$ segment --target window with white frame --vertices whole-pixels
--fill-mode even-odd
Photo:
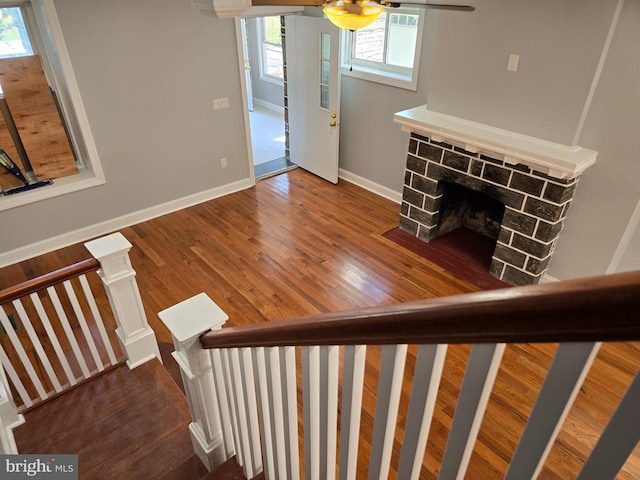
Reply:
[[[36,91],[45,91],[53,97],[56,108],[69,140],[76,173],[55,179],[53,185],[27,191],[14,195],[0,196],[0,211],[103,184],[105,179],[80,95],[57,16],[54,0],[0,0],[0,61],[24,61],[44,74],[44,87]],[[45,149],[42,154],[32,155],[23,148],[21,129],[16,140],[14,127],[14,151],[10,160],[19,160],[25,170],[29,164],[35,162],[41,165],[43,156],[48,162],[51,152]],[[12,129],[7,124],[23,116],[3,107],[1,113],[5,127],[3,143],[11,143],[6,128]],[[40,141],[51,140],[47,121],[38,122],[34,121],[34,132]],[[4,104],[9,98],[8,90],[0,93],[0,102]],[[27,175],[29,183],[33,181],[33,175]],[[25,108],[31,108],[34,104],[27,102]]]
[[[344,74],[377,82],[414,90],[417,88],[417,79],[424,21],[424,9],[398,8],[387,8],[376,21],[367,27],[354,31],[344,31],[342,65]]]
[[[0,59],[21,56],[33,55],[34,53],[27,30],[24,17],[22,10],[18,5],[11,7],[0,7]]]
[[[278,82],[283,82],[284,76],[284,67],[282,45],[280,16],[272,16],[260,18],[258,23],[259,27],[260,77],[260,78]]]

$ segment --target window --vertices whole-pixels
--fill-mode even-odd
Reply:
[[[0,91],[0,146],[14,163],[20,167],[29,183],[46,178],[54,178],[53,185],[26,191],[14,195],[0,196],[0,211],[105,183],[97,152],[82,103],[62,34],[53,0],[0,0],[0,62],[3,62],[5,91]],[[31,118],[30,126],[17,128],[17,124],[46,104],[51,104],[48,113],[41,118]],[[15,186],[16,178],[0,167],[0,181],[10,184],[4,186],[5,191]],[[33,99],[13,90],[28,81],[33,83]],[[27,135],[35,136],[41,151],[28,150],[25,139]],[[60,153],[53,148],[59,143],[66,143],[66,160],[62,163]],[[51,175],[39,173],[44,164],[49,164],[56,173]],[[29,76],[27,81],[22,78],[12,81],[7,78],[16,72]],[[13,109],[10,104],[12,96],[20,98]],[[52,126],[57,122],[58,133]],[[26,109],[26,114],[19,109]]]
[[[55,90],[51,87],[39,56],[35,55],[32,38],[34,33],[29,34],[26,18],[31,13],[24,6],[0,8],[0,154],[3,168],[0,172],[0,185],[8,194],[21,193],[35,187],[48,185],[50,180],[78,173],[75,156],[55,99]],[[37,184],[43,179],[47,182]]]
[[[33,55],[34,54],[20,7],[7,7],[5,8],[0,8],[0,58],[7,58],[19,56]]]
[[[414,90],[417,88],[417,74],[419,66],[420,49],[424,19],[424,9],[394,8],[385,10],[374,23],[367,27],[353,32],[344,31],[343,48],[343,73],[360,78]]]
[[[283,82],[284,77],[283,54],[282,50],[281,31],[280,17],[276,16],[259,18],[259,32],[260,72],[261,78],[278,82]]]

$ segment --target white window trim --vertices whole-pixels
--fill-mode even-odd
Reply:
[[[265,62],[263,50],[263,39],[265,35],[264,28],[264,17],[262,17],[257,19],[257,26],[258,54],[259,58],[260,80],[266,81],[278,85],[284,85],[284,79],[270,74],[266,73],[264,67]],[[283,60],[284,63],[284,57]]]
[[[342,36],[341,73],[347,76],[409,90],[417,91],[420,62],[422,48],[425,19],[425,12],[422,8],[419,13],[418,27],[416,45],[414,57],[414,64],[411,74],[381,70],[374,65],[368,66],[361,64],[352,64],[351,59],[351,51],[353,36],[353,32],[346,30],[342,30]],[[393,13],[395,9],[387,9],[387,13]]]
[[[75,150],[81,161],[77,175],[55,179],[53,185],[7,196],[0,195],[0,211],[6,210],[38,201],[101,185],[106,183],[99,157],[68,52],[53,0],[30,0],[43,44],[38,46],[44,48],[56,86],[58,97],[65,110]],[[20,2],[7,2],[0,0],[0,6],[13,5]]]

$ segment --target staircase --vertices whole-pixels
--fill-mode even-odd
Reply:
[[[488,424],[480,450],[496,436],[516,444],[500,476],[512,480],[537,478],[544,469],[547,458],[605,342],[640,341],[640,327],[635,316],[640,308],[640,271],[540,285],[471,294],[239,327],[221,328],[228,317],[203,293],[158,314],[173,334],[194,421],[191,430],[193,443],[202,461],[214,466],[234,454],[248,478],[264,472],[266,479],[413,479],[437,476],[441,480],[490,477],[469,468],[482,427]],[[590,441],[576,479],[615,479],[640,441],[640,420],[636,411],[640,398],[640,364],[632,361],[623,392],[602,428],[591,428],[589,435],[578,429],[571,443]],[[529,370],[515,368],[510,382],[495,382],[504,362],[522,361],[520,355],[506,359],[507,348],[518,350],[517,344],[531,345],[532,350],[548,351],[553,357],[539,383],[530,388],[538,392],[529,412],[518,404],[518,384],[529,386]],[[501,411],[524,418],[523,430],[506,430],[505,418],[484,416],[494,395]],[[454,398],[443,386],[464,366],[464,378]],[[438,464],[430,464],[436,448],[427,449],[427,440],[433,437],[444,452]],[[431,428],[445,410],[453,419],[443,432]],[[462,357],[445,367],[451,355],[460,357],[460,344],[471,344],[467,358]],[[363,397],[373,389],[375,412],[370,418],[371,407],[364,408]],[[634,459],[622,478],[636,478],[640,471]],[[371,365],[375,369],[376,385],[363,381]],[[604,414],[596,404],[596,410],[582,417],[588,422]],[[557,348],[549,349],[544,345],[557,342]]]
[[[26,423],[13,431],[20,454],[38,454],[44,452],[55,454],[75,453],[79,454],[80,478],[110,480],[137,478],[168,480],[245,479],[241,469],[233,458],[210,474],[194,453],[188,431],[188,426],[191,420],[186,398],[174,380],[156,359],[133,370],[121,365],[77,388],[25,414]]]
[[[441,480],[495,477],[470,468],[470,458],[480,449],[514,443],[500,477],[516,479],[537,478],[577,396],[586,388],[585,380],[607,342],[639,341],[640,272],[635,272],[471,294],[224,329],[227,315],[203,293],[158,313],[174,338],[175,350],[170,357],[159,347],[145,317],[122,237],[92,247],[118,328],[117,337],[127,362],[104,366],[97,338],[104,337],[104,328],[90,326],[99,313],[89,297],[85,309],[77,305],[72,282],[98,266],[90,264],[64,270],[60,281],[55,275],[0,292],[0,319],[16,352],[6,355],[9,342],[3,342],[0,390],[1,453],[79,453],[82,478],[222,479],[414,479],[438,476]],[[640,476],[637,458],[631,454],[639,442],[640,355],[621,359],[625,373],[615,405],[594,395],[595,410],[582,418],[604,423],[577,430],[569,445],[587,448],[577,479],[614,479],[629,457],[634,458],[623,475]],[[63,324],[77,325],[78,331],[67,338],[84,336],[83,347],[68,349],[57,340],[49,299],[53,305],[69,304],[73,317],[55,309]],[[531,371],[523,368],[533,351],[550,359],[539,371],[539,383],[529,393]],[[522,420],[521,428],[508,428],[499,415],[507,411]],[[12,333],[9,316],[18,315],[27,334]],[[53,324],[51,337],[33,334],[38,323]],[[81,370],[90,374],[78,379],[72,374],[88,357],[94,359]],[[68,297],[58,299],[58,280],[64,284]],[[533,400],[527,409],[519,404],[524,392]],[[16,392],[21,400],[18,411],[11,409]],[[69,385],[58,381],[63,364]],[[487,408],[494,395],[501,410]],[[454,378],[459,378],[459,388],[449,389]],[[48,358],[49,343],[58,345]],[[600,384],[610,380],[599,371]],[[597,402],[609,410],[605,418]],[[499,376],[505,363],[506,380]],[[36,311],[32,321],[26,311]]]

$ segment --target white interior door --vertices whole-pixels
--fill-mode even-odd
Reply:
[[[326,19],[313,17],[297,16],[287,16],[286,21],[286,48],[290,151],[291,162],[333,183],[338,183],[338,168],[340,112],[339,104],[340,94],[340,30]]]

